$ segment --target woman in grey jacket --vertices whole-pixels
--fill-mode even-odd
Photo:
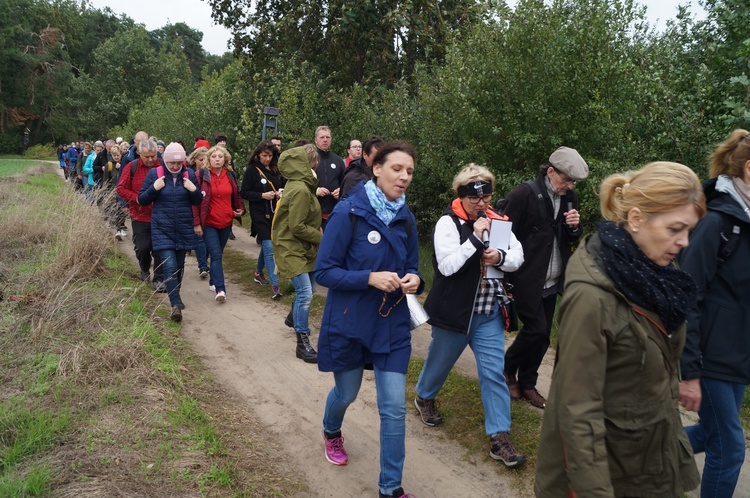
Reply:
[[[698,306],[688,316],[687,339],[681,363],[680,399],[687,409],[699,411],[700,423],[686,428],[695,453],[706,451],[700,497],[727,497],[733,495],[745,454],[745,440],[739,414],[746,386],[750,383],[750,285],[750,273],[747,262],[750,257],[750,132],[738,128],[716,148],[710,162],[710,180],[704,184],[708,205],[708,213],[690,237],[690,246],[681,253],[679,260],[683,269],[694,277],[698,290]]]

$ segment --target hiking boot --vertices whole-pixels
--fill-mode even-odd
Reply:
[[[150,272],[148,271],[140,270],[139,279],[147,283],[150,279]]]
[[[180,310],[184,310],[186,308],[185,304],[181,301],[180,301],[177,306]]]
[[[166,287],[164,282],[162,281],[153,281],[152,283],[152,287],[155,292],[160,293],[165,293],[166,291]]]
[[[510,395],[511,399],[516,400],[521,400],[521,394],[519,385],[516,379],[515,375],[511,375],[505,372],[504,373],[506,382]]]
[[[255,282],[262,285],[266,285],[270,283],[270,281],[264,276],[263,272],[255,272],[254,275],[254,282]]]
[[[207,268],[200,268],[199,271],[199,277],[202,279],[206,279],[209,275],[209,269]]]
[[[307,363],[317,363],[317,353],[314,349],[310,342],[309,338],[309,334],[297,333],[297,338],[296,357],[301,359]]]
[[[401,486],[392,492],[394,493],[386,495],[379,491],[379,498],[416,498],[416,496],[405,492]]]
[[[218,302],[222,303],[225,302],[226,298],[226,294],[225,291],[221,291],[216,292],[215,300]]]
[[[276,300],[280,299],[283,295],[280,290],[279,286],[272,286],[272,299]]]
[[[294,327],[293,316],[293,311],[290,311],[286,318],[285,317],[284,323],[287,327],[292,328]]]
[[[347,464],[348,460],[348,455],[343,445],[344,440],[340,433],[338,437],[329,437],[324,430],[323,435],[325,443],[325,459],[332,464],[341,466]]]
[[[526,389],[521,391],[521,396],[525,399],[533,406],[539,408],[544,409],[546,405],[546,400],[535,388],[530,389]]]
[[[490,436],[490,457],[501,462],[508,467],[514,467],[522,465],[526,461],[526,457],[517,451],[510,441],[510,432],[500,432]]]
[[[415,406],[419,413],[422,421],[426,425],[432,427],[439,425],[444,421],[438,410],[434,399],[423,399],[417,395],[414,401]]]
[[[172,306],[171,311],[170,319],[175,322],[181,322],[182,318],[182,314],[180,309],[179,306]]]

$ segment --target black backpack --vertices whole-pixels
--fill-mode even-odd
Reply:
[[[547,207],[545,197],[538,184],[535,180],[527,180],[522,183],[526,185],[532,190],[537,200],[537,204],[541,220],[543,221],[547,219]],[[503,198],[499,198],[495,203],[493,207],[498,214],[505,215],[505,210],[507,206],[507,199]],[[539,226],[532,227],[532,232],[538,232],[540,228]]]
[[[724,227],[720,233],[720,243],[717,258],[718,267],[722,265],[729,259],[736,249],[740,241],[741,227],[732,219],[722,214],[722,218],[724,221]]]

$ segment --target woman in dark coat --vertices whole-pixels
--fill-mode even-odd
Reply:
[[[251,155],[248,166],[245,171],[240,192],[241,197],[247,200],[252,224],[252,230],[251,235],[255,235],[261,247],[256,270],[254,274],[254,282],[261,284],[270,283],[263,273],[264,267],[268,269],[273,299],[278,299],[283,296],[279,288],[278,277],[275,273],[273,246],[271,240],[271,224],[276,209],[276,205],[281,196],[285,181],[281,176],[278,167],[279,151],[271,141],[261,141]]]
[[[698,306],[688,314],[686,343],[681,362],[680,400],[687,409],[698,411],[700,419],[698,424],[686,427],[694,452],[706,452],[701,487],[701,498],[732,496],[744,461],[745,439],[740,418],[740,411],[746,387],[750,382],[750,304],[750,272],[747,261],[750,256],[750,132],[737,128],[725,141],[718,145],[711,159],[709,180],[703,186],[708,202],[708,213],[691,234],[689,246],[679,256],[681,267],[695,279],[698,289]]]
[[[198,240],[194,227],[199,224],[194,215],[192,207],[200,205],[202,198],[201,192],[197,189],[197,180],[192,170],[183,165],[186,155],[182,146],[176,143],[169,143],[162,156],[167,167],[158,166],[149,171],[143,183],[137,200],[140,205],[147,205],[153,203],[151,222],[152,248],[158,252],[162,261],[166,287],[171,307],[171,320],[181,322],[184,306],[179,295],[183,273],[186,252],[194,248]]]

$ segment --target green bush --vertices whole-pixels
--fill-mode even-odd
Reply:
[[[24,157],[31,159],[42,159],[46,160],[55,159],[56,154],[55,151],[55,147],[51,144],[37,144],[28,148],[24,153]]]
[[[11,133],[10,132],[6,133],[0,134],[0,154],[20,154],[22,150],[21,136],[16,133]]]

